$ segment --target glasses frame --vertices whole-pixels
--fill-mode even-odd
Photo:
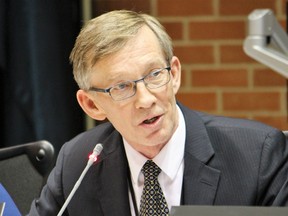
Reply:
[[[165,84],[158,86],[155,88],[150,88],[148,87],[146,81],[145,83],[145,78],[149,76],[154,73],[165,70],[167,70],[167,74],[168,72],[169,74],[171,70],[171,66],[167,66],[167,67],[160,69],[157,70],[152,72],[137,80],[129,81],[125,81],[128,82],[134,83],[133,87],[134,91],[134,92],[131,96],[122,98],[123,99],[115,99],[111,94],[111,89],[116,88],[114,87],[118,85],[115,85],[108,88],[102,89],[104,88],[91,87],[87,90],[92,91],[104,93],[109,93],[110,96],[113,100],[118,101],[124,100],[134,96],[136,94],[137,86],[136,84],[139,82],[143,81],[146,87],[150,89],[154,89],[159,88],[165,85],[169,82],[171,78],[170,77],[170,73],[169,75],[169,79]]]

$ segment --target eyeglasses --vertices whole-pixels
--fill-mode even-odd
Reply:
[[[168,67],[160,69],[159,69],[148,74],[142,78],[137,80],[131,81],[126,81],[118,84],[109,88],[104,89],[93,87],[89,88],[89,91],[93,91],[105,93],[109,93],[113,100],[118,101],[124,100],[131,97],[135,95],[137,87],[136,86],[137,82],[143,81],[146,87],[150,89],[154,89],[159,88],[167,84],[170,80],[170,72],[171,68],[169,65]]]

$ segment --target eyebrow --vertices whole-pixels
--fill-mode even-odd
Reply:
[[[156,60],[154,59],[146,63],[145,63],[144,67],[144,71],[142,75],[143,76],[149,73],[154,69],[159,69],[163,67],[159,65],[162,64],[162,57],[160,60],[160,58]],[[123,82],[128,81],[135,80],[133,79],[123,79],[123,73],[128,72],[126,71],[122,71],[118,70],[120,71],[114,71],[112,76],[111,74],[107,79],[107,81],[111,83],[112,82],[116,82],[114,81],[119,80],[118,82],[121,83],[123,80]],[[115,84],[111,84],[110,87],[116,84],[118,83],[113,83]],[[129,70],[132,72],[133,69]],[[167,61],[164,62],[167,64]],[[165,67],[167,66],[166,64]],[[157,64],[157,68],[156,66]]]

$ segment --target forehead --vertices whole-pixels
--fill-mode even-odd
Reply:
[[[105,74],[104,77],[108,78],[107,75],[112,76],[118,76],[122,74],[125,75],[124,72],[133,71],[141,71],[146,70],[147,67],[151,67],[156,66],[165,62],[165,58],[159,42],[155,34],[147,26],[143,26],[138,32],[135,37],[131,38],[123,48],[119,51],[99,60],[92,68],[93,73],[98,74]]]

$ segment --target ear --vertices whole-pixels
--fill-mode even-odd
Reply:
[[[85,91],[80,89],[79,91],[78,89],[76,96],[79,104],[86,114],[92,118],[96,120],[97,120],[101,121],[106,119],[106,114],[102,108],[97,104],[96,104],[92,95]]]
[[[178,91],[180,87],[181,83],[181,64],[179,60],[176,56],[173,56],[170,63],[171,69],[171,77],[173,85],[173,89],[175,96]]]

